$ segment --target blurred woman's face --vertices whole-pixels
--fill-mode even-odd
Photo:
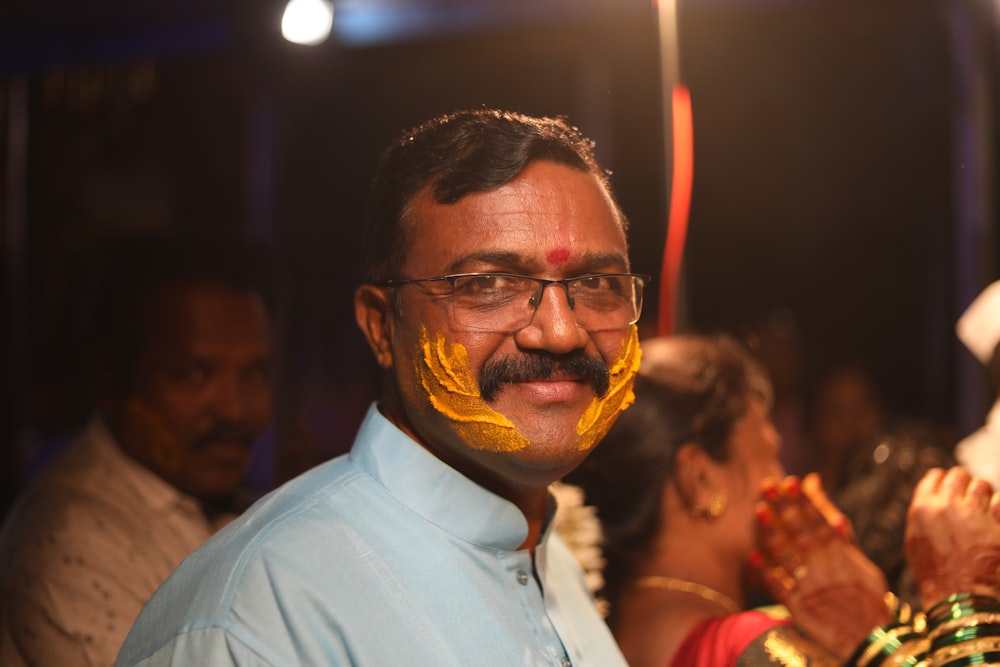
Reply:
[[[779,458],[780,448],[780,436],[771,420],[768,403],[754,394],[747,399],[747,411],[734,425],[730,441],[730,458],[726,465],[728,482],[726,492],[729,501],[726,514],[732,522],[729,526],[735,533],[746,537],[739,545],[748,552],[753,547],[755,506],[758,500],[761,483],[767,478],[781,479],[785,474]]]

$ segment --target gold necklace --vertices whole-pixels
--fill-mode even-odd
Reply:
[[[654,588],[665,589],[689,593],[716,604],[726,609],[729,614],[736,614],[742,610],[739,604],[732,598],[704,585],[689,581],[665,576],[650,575],[637,578],[634,583],[635,588]]]

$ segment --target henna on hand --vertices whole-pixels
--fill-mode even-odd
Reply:
[[[874,627],[888,623],[891,619],[883,600],[888,590],[884,575],[853,543],[849,524],[824,494],[817,478],[807,478],[800,486],[795,480],[765,484],[757,511],[759,553],[755,553],[752,560],[771,594],[788,608],[794,622],[828,651],[845,660]]]
[[[814,590],[802,594],[801,599],[793,602],[789,609],[796,624],[828,650],[842,660],[846,660],[873,629],[890,621],[884,599],[869,588],[857,583],[839,584],[821,584]],[[842,609],[849,613],[830,614],[829,609]]]
[[[996,509],[1000,501],[987,481],[974,478],[962,467],[954,467],[946,471],[938,468],[928,471],[915,488],[908,513],[905,543],[907,555],[918,585],[923,606],[927,608],[953,594],[968,593],[995,596],[1000,595],[1000,516]]]

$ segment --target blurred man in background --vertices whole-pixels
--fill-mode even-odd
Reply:
[[[256,250],[233,241],[142,235],[124,240],[113,252],[98,287],[91,315],[93,343],[90,347],[95,387],[96,414],[80,435],[23,494],[4,520],[0,541],[0,665],[110,665],[143,603],[182,560],[247,505],[239,487],[250,463],[252,442],[269,425],[272,416],[270,291],[266,268]]]
[[[955,464],[951,453],[956,439],[950,426],[898,413],[886,405],[883,392],[869,366],[860,359],[848,356],[830,358],[817,375],[808,400],[809,425],[824,486],[837,507],[851,520],[857,542],[866,555],[880,567],[894,592],[911,605],[919,603],[919,592],[905,553],[906,516],[915,488],[927,471],[933,468],[948,468]]]

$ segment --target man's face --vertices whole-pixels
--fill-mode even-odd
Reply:
[[[819,442],[826,453],[833,455],[848,456],[871,442],[879,433],[884,421],[884,415],[876,388],[864,374],[849,367],[835,372],[827,378],[818,396],[815,409],[814,428]]]
[[[160,287],[151,294],[145,308],[148,338],[141,352],[133,378],[132,391],[116,412],[116,431],[124,447],[135,458],[182,491],[203,499],[221,498],[235,491],[248,468],[252,441],[269,424],[272,415],[271,364],[271,345],[268,315],[262,301],[254,295],[211,285],[186,284]]]
[[[632,399],[631,384],[639,358],[634,326],[594,333],[580,328],[561,285],[546,287],[528,324],[512,332],[471,331],[453,320],[449,299],[421,284],[395,287],[395,312],[390,291],[386,291],[385,353],[378,356],[383,366],[391,367],[401,405],[387,408],[391,418],[437,455],[472,478],[499,477],[513,484],[543,484],[575,467]],[[504,272],[551,279],[628,271],[625,236],[607,194],[592,174],[544,161],[531,164],[515,180],[493,191],[471,194],[450,205],[437,204],[425,190],[412,201],[413,247],[398,274],[405,278],[424,278],[459,273]]]

